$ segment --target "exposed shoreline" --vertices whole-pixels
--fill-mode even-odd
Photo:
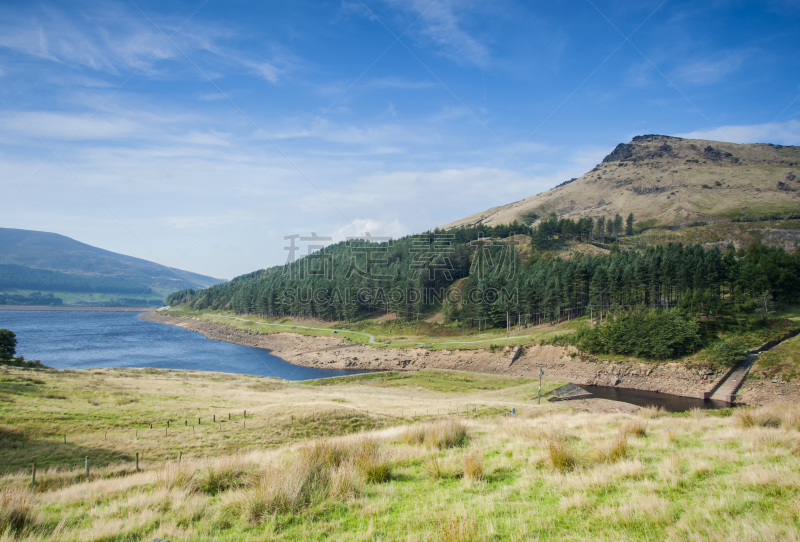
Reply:
[[[378,349],[362,344],[347,343],[336,337],[313,337],[290,332],[260,334],[243,331],[228,325],[187,317],[176,317],[156,312],[149,312],[138,316],[142,319],[181,327],[198,332],[210,339],[267,349],[273,354],[292,364],[316,368],[354,370],[416,370],[426,368],[447,369],[537,378],[540,367],[544,370],[546,379],[563,381],[586,385],[611,386],[659,392],[686,397],[703,398],[728,374],[727,370],[690,369],[677,363],[648,364],[632,361],[613,363],[590,356],[582,356],[574,349],[548,345],[527,347],[519,358],[512,362],[509,353],[491,353],[482,349],[472,350]],[[793,384],[777,384],[761,381],[746,381],[735,397],[737,403],[757,405],[779,402],[800,401],[800,386]]]

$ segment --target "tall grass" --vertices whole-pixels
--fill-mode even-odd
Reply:
[[[440,526],[441,535],[440,540],[443,542],[469,542],[475,539],[477,528],[477,523],[474,519],[467,517],[456,517],[443,519]]]
[[[429,448],[444,449],[463,445],[466,442],[468,434],[466,426],[460,420],[448,419],[437,422],[415,425],[407,429],[403,435],[403,439],[407,444],[424,445]]]
[[[737,409],[733,415],[736,425],[743,428],[764,427],[772,427],[774,428],[781,427],[782,423],[781,414],[771,408],[760,408],[756,409]]]
[[[545,448],[550,465],[555,470],[563,472],[567,472],[573,470],[579,463],[578,458],[575,452],[568,443],[567,437],[561,430],[553,429],[546,435]]]
[[[627,455],[628,447],[627,436],[628,432],[621,431],[615,438],[602,442],[597,446],[596,453],[597,459],[602,462],[609,463],[616,463],[624,459]]]
[[[32,508],[33,500],[32,495],[28,490],[19,488],[3,488],[0,492],[0,534],[9,531],[20,534],[27,529],[33,527],[37,522],[37,516]]]
[[[630,435],[637,437],[642,437],[646,436],[648,424],[647,420],[639,418],[627,421],[620,426],[620,433],[625,436]]]
[[[484,475],[483,464],[483,456],[475,451],[464,453],[462,464],[463,464],[463,476],[466,480],[477,481],[483,479]]]
[[[245,516],[252,523],[259,524],[270,514],[295,512],[327,499],[344,499],[356,496],[365,482],[380,482],[388,480],[391,474],[391,458],[389,452],[381,450],[379,443],[374,439],[364,437],[345,441],[320,440],[302,447],[283,465],[272,465],[258,477],[254,488],[250,491],[245,500]]]
[[[250,486],[254,477],[253,470],[253,466],[247,464],[238,456],[232,456],[215,462],[197,473],[195,480],[198,489],[203,492],[210,495],[215,495],[230,489]]]

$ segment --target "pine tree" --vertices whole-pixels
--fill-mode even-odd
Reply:
[[[634,234],[634,228],[633,230],[634,222],[634,214],[630,213],[627,218],[626,221],[626,235],[631,236]]]

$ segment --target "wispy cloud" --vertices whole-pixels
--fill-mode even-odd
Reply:
[[[739,70],[743,64],[750,55],[748,51],[735,51],[731,52],[727,52],[721,55],[714,55],[716,58],[698,60],[685,65],[676,70],[675,76],[680,80],[695,85],[708,85],[720,82],[727,76]]]
[[[675,136],[686,138],[739,143],[772,143],[790,145],[800,145],[800,121],[791,120],[781,123],[746,125],[730,125],[708,130],[702,130],[679,134]]]
[[[490,50],[469,32],[465,27],[464,17],[473,6],[463,2],[456,2],[452,0],[413,0],[409,2],[398,0],[388,0],[399,9],[409,10],[421,18],[412,29],[411,33],[429,46],[433,47],[436,52],[457,62],[482,67],[488,67],[491,60]]]

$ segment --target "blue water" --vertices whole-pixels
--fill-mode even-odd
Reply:
[[[45,365],[60,369],[78,369],[123,367],[198,370],[278,377],[288,380],[305,380],[365,372],[309,368],[293,365],[263,349],[210,340],[201,334],[178,327],[138,319],[138,313],[79,311],[0,311],[0,327],[16,332],[18,342],[17,354],[31,360],[38,359]]]

